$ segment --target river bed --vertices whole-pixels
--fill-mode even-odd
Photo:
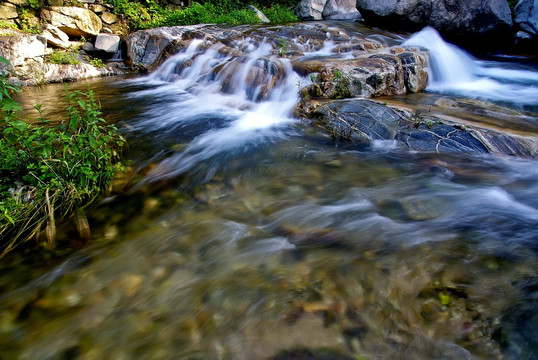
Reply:
[[[69,222],[60,230],[58,249],[10,255],[0,265],[0,359],[444,359],[533,359],[537,358],[538,240],[538,163],[534,160],[489,155],[420,153],[386,140],[362,144],[334,141],[330,135],[291,115],[297,96],[297,75],[289,70],[289,80],[267,102],[256,102],[237,93],[221,94],[195,77],[184,76],[178,81],[158,77],[112,78],[89,81],[108,121],[117,125],[130,142],[125,155],[129,169],[114,192],[87,212],[93,229],[91,242],[73,250],[78,236]],[[469,123],[487,118],[475,99],[466,99],[452,90],[386,100],[430,108],[441,97],[473,104],[456,111],[467,114]],[[498,100],[494,126],[502,127],[503,113],[524,109],[528,124],[510,126],[515,132],[536,135],[535,98],[530,98],[526,106]],[[48,115],[54,117],[61,105],[62,86],[51,85],[26,91],[23,101],[28,110],[33,102],[43,102]],[[70,85],[71,89],[86,87],[84,82]]]

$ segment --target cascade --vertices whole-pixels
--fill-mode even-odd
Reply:
[[[474,58],[469,54],[452,44],[445,42],[435,29],[426,27],[403,43],[404,46],[418,46],[428,49],[430,53],[429,80],[427,90],[459,96],[502,102],[519,106],[528,105],[532,107],[538,105],[538,73],[516,64],[510,64],[508,68],[506,64],[487,61],[481,61]]]

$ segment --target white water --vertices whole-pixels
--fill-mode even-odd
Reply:
[[[510,103],[521,106],[529,105],[534,106],[538,105],[538,73],[522,68],[509,69],[506,64],[477,60],[469,54],[455,46],[444,41],[435,29],[426,27],[403,43],[404,46],[420,46],[428,49],[430,53],[429,76],[428,90],[433,92],[446,93],[461,96]]]
[[[219,53],[220,45],[211,46],[206,50],[200,50],[204,40],[195,40],[186,49],[167,60],[156,72],[141,80],[146,85],[157,86],[139,92],[133,96],[154,96],[158,102],[147,114],[146,119],[141,121],[138,126],[148,129],[171,131],[182,131],[183,127],[194,126],[203,127],[184,150],[164,160],[149,175],[147,180],[152,181],[169,178],[183,173],[215,156],[235,151],[247,151],[263,143],[285,137],[283,130],[291,122],[295,121],[291,113],[298,100],[297,85],[300,78],[292,69],[291,63],[286,59],[279,58],[270,44],[264,41],[253,47],[249,38],[235,46],[251,51],[244,57],[232,59]],[[208,168],[206,178],[211,178],[213,171],[207,163]],[[213,119],[204,124],[202,118]],[[182,66],[188,62],[189,66]]]

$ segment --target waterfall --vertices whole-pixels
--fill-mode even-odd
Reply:
[[[403,43],[404,46],[418,46],[428,49],[430,54],[428,91],[451,94],[453,95],[501,102],[521,106],[525,105],[533,107],[538,105],[538,74],[521,65],[519,66],[511,64],[509,69],[506,64],[489,61],[478,60],[455,45],[445,42],[435,29],[426,27]]]
[[[301,80],[293,70],[289,60],[278,56],[278,51],[271,43],[264,40],[254,44],[252,39],[245,39],[236,47],[244,50],[237,56],[229,56],[221,44],[212,45],[202,40],[193,40],[186,48],[163,63],[158,70],[142,79],[135,80],[151,87],[141,91],[133,96],[155,96],[156,102],[139,123],[139,127],[167,132],[192,133],[193,137],[182,151],[163,160],[148,176],[147,180],[152,181],[177,176],[203,163],[206,173],[201,176],[209,179],[214,171],[211,166],[212,159],[232,153],[245,152],[264,143],[284,137],[289,123],[293,122],[292,111],[299,100],[297,83]],[[214,160],[215,166],[221,166],[222,161]]]

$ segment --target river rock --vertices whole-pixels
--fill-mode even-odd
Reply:
[[[14,67],[25,65],[27,60],[31,59],[37,62],[42,62],[47,48],[46,44],[47,42],[43,36],[37,35],[33,35],[22,33],[18,33],[7,36],[0,36],[0,55],[10,61],[11,65]]]
[[[17,10],[15,5],[8,3],[4,3],[4,4],[0,6],[0,19],[4,20],[5,19],[14,19],[18,17],[18,15]]]
[[[80,36],[89,37],[98,35],[102,27],[101,19],[93,12],[85,8],[54,6],[49,9],[43,9],[41,15],[44,20],[60,29],[70,36]]]
[[[511,13],[506,0],[492,0],[488,1],[476,0],[388,0],[384,1],[374,0],[357,0],[357,7],[368,24],[396,29],[401,29],[414,31],[430,25],[436,29],[449,41],[472,47],[473,50],[490,46],[499,46],[503,41],[507,41],[511,33],[512,24]]]
[[[526,137],[514,134],[475,127],[464,126],[458,123],[456,118],[445,119],[432,116],[424,116],[401,109],[395,109],[374,101],[365,99],[338,100],[319,104],[312,100],[306,117],[313,119],[315,125],[324,129],[336,139],[342,139],[360,143],[367,143],[373,140],[396,140],[400,146],[423,152],[452,153],[487,153],[499,155],[508,155],[526,158],[538,159],[538,145],[535,137]]]
[[[50,24],[46,24],[43,31],[42,35],[47,41],[47,43],[52,45],[56,47],[63,48],[65,49],[70,47],[69,36],[65,33],[56,27]]]
[[[349,60],[334,61],[323,63],[316,70],[320,71],[315,83],[305,90],[309,98],[337,98],[360,97],[375,97],[389,95],[400,95],[410,92],[418,92],[424,90],[427,84],[427,63],[425,54],[406,52],[398,55],[386,54],[376,54]]]
[[[538,0],[520,0],[514,10],[515,14],[515,22],[519,28],[528,33],[534,36],[538,35]]]
[[[96,39],[94,45],[95,51],[102,52],[111,55],[115,54],[118,50],[120,45],[120,37],[116,35],[106,34],[99,34]]]

